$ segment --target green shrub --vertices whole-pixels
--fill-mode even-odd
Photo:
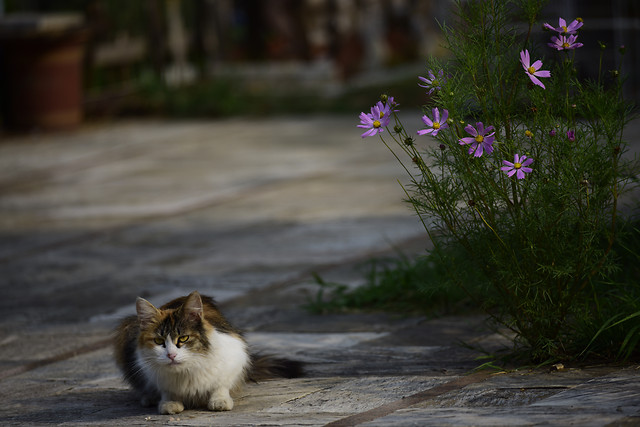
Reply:
[[[477,269],[477,275],[491,287],[481,302],[495,320],[515,333],[517,343],[524,345],[534,361],[593,355],[607,332],[616,332],[617,357],[630,357],[638,347],[640,325],[637,283],[620,276],[621,224],[618,199],[632,181],[631,163],[624,155],[627,145],[622,139],[623,128],[630,119],[631,106],[622,99],[622,80],[618,70],[606,74],[601,70],[597,80],[579,80],[574,56],[581,55],[578,32],[584,25],[579,18],[570,23],[560,20],[558,28],[545,23],[549,39],[543,46],[532,42],[542,1],[521,0],[517,1],[457,1],[457,26],[442,26],[451,58],[446,64],[430,57],[427,76],[419,79],[431,98],[422,118],[426,128],[410,134],[400,121],[394,98],[385,96],[360,118],[364,137],[379,135],[410,176],[410,184],[405,187],[407,198],[422,221],[440,256],[462,246],[467,256],[457,262]],[[521,32],[512,17],[519,13],[527,24]],[[434,137],[436,144],[429,144],[427,137]]]

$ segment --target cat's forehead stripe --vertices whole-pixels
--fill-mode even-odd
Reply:
[[[159,332],[163,335],[167,335],[172,332],[179,332],[182,328],[182,322],[177,317],[174,312],[168,312],[162,320],[159,326]]]

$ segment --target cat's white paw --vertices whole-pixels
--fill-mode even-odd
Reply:
[[[167,415],[177,414],[182,412],[184,410],[184,406],[182,402],[176,401],[161,401],[158,406],[158,411],[159,409],[160,414]]]
[[[232,409],[234,405],[233,401],[229,394],[229,392],[225,390],[225,391],[218,392],[212,395],[210,398],[207,406],[209,410],[216,411],[228,411]]]

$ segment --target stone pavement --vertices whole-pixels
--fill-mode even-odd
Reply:
[[[640,368],[636,366],[569,367],[560,371],[525,370],[472,373],[483,353],[469,348],[497,349],[504,341],[485,327],[481,317],[475,315],[439,318],[377,314],[312,315],[301,306],[318,291],[311,274],[355,286],[363,281],[358,265],[370,257],[421,253],[429,247],[420,224],[402,201],[403,193],[397,181],[406,179],[392,157],[376,139],[360,141],[356,118],[325,116],[312,118],[238,119],[204,122],[141,121],[89,124],[77,131],[63,134],[4,137],[0,144],[0,384],[0,425],[195,425],[594,425],[640,425]],[[112,360],[109,344],[111,330],[120,317],[134,312],[134,300],[140,295],[158,304],[195,290],[215,296],[232,322],[246,330],[249,342],[256,350],[288,356],[308,363],[305,378],[248,384],[237,398],[232,412],[217,413],[190,410],[175,416],[159,416],[154,409],[142,408],[123,383]],[[638,123],[633,123],[632,134],[640,134]]]

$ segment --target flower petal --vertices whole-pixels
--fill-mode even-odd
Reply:
[[[464,129],[465,131],[475,137],[476,136],[478,135],[478,131],[470,124],[468,124]],[[465,139],[467,138],[462,138]]]
[[[529,77],[530,79],[534,84],[539,86],[543,88],[543,89],[547,89],[546,88],[542,82],[534,75],[530,74]]]
[[[434,116],[434,122],[440,122],[440,114],[438,108],[434,108],[433,107],[432,112]]]
[[[530,59],[528,50],[525,50],[520,52],[520,58],[524,68],[527,69],[529,68]]]
[[[377,131],[376,130],[375,128],[372,128],[368,130],[361,135],[363,139],[364,138],[370,136],[371,136],[375,135]]]
[[[576,32],[581,26],[582,28],[583,23],[576,20],[574,20],[567,28],[567,32],[572,34]]]
[[[521,162],[522,167],[524,168],[532,163],[533,163],[534,160],[531,158],[527,158],[527,159]],[[524,160],[524,157],[523,158]]]
[[[486,141],[482,144],[484,147],[484,151],[485,151],[487,155],[489,155],[493,153],[494,149],[493,145],[492,145],[485,140]]]

